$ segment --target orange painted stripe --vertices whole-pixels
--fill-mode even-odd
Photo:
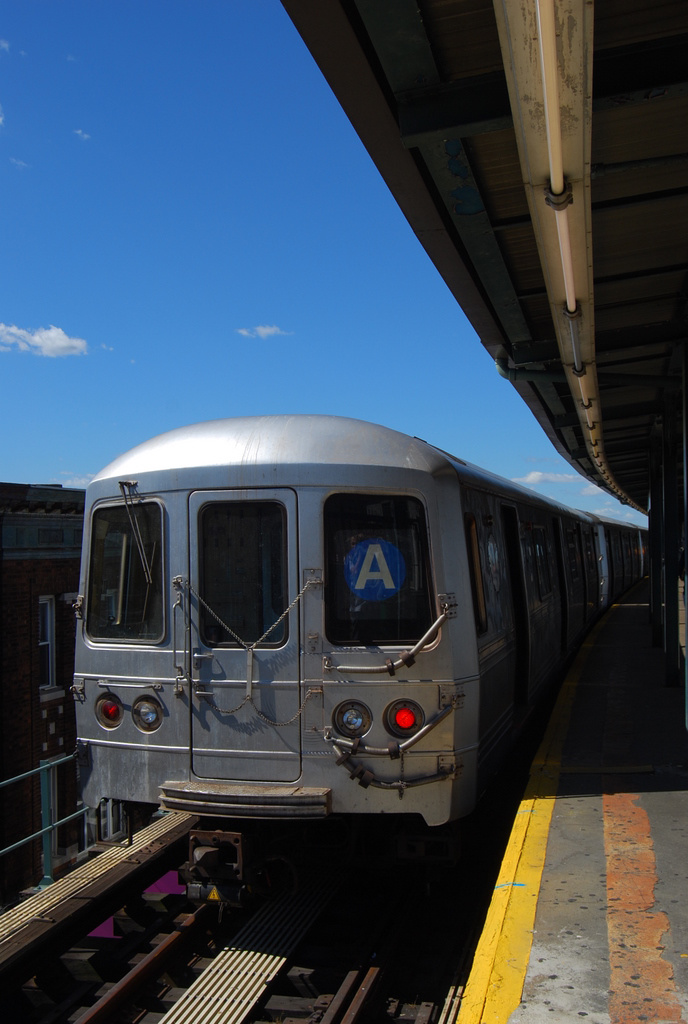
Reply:
[[[648,815],[638,804],[639,794],[605,793],[603,800],[605,853],[607,861],[608,936],[610,959],[610,981],[609,1008],[610,1024],[637,1024],[641,1021],[658,1022],[685,1022],[677,994],[671,962],[663,958],[663,937],[671,928],[665,912],[654,912],[657,871]]]

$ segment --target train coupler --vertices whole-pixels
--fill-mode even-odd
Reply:
[[[243,908],[249,905],[251,898],[251,894],[247,886],[242,884],[220,883],[192,883],[187,883],[186,890],[187,899],[194,903],[205,903],[216,906],[221,909],[227,906],[237,908]]]
[[[179,870],[180,881],[186,885],[187,898],[192,902],[215,904],[221,911],[224,906],[245,907],[258,900],[274,898],[286,890],[294,890],[297,884],[296,871],[290,857],[273,853],[266,857],[263,851],[259,856],[255,838],[241,833],[218,830],[194,830],[189,833],[189,859]]]
[[[246,905],[249,892],[244,874],[244,845],[241,833],[218,830],[192,830],[189,835],[189,858],[180,871],[180,879],[186,883],[187,897],[193,902],[206,902],[239,907]]]

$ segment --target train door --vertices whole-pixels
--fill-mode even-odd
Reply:
[[[617,529],[611,528],[609,531],[609,545],[610,557],[609,561],[610,569],[610,604],[622,592],[623,586],[623,572],[621,548],[619,535]]]
[[[599,597],[599,605],[600,609],[606,608],[609,602],[609,553],[604,530],[601,526],[595,526],[593,532],[595,548],[595,552],[598,565]]]
[[[593,544],[593,533],[591,527],[585,526],[582,530],[582,539],[584,562],[584,576],[586,601],[585,618],[589,622],[597,613],[599,605],[599,583],[598,566]]]
[[[628,589],[633,581],[633,564],[631,542],[631,538],[627,531],[622,534],[622,550],[624,581],[624,590]]]
[[[191,720],[191,761],[193,773],[199,777],[249,782],[258,781],[291,782],[299,778],[301,766],[299,707],[299,632],[296,493],[289,489],[201,491],[189,495],[190,613],[192,699]]]
[[[582,554],[580,532],[578,523],[572,520],[562,520],[564,546],[563,550],[564,558],[565,584],[567,597],[568,611],[565,626],[565,650],[569,650],[580,635],[583,629],[585,621],[585,585],[584,566]]]
[[[559,591],[561,595],[560,636],[560,647],[562,654],[567,651],[567,639],[569,608],[570,601],[564,559],[564,547],[563,524],[560,518],[555,517],[552,521],[552,526],[554,538]]]
[[[516,644],[516,665],[514,699],[517,704],[526,704],[528,699],[530,671],[530,633],[529,606],[523,568],[518,514],[514,507],[503,505],[501,509],[512,595]]]

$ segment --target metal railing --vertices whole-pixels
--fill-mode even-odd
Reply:
[[[66,763],[73,762],[76,758],[76,752],[56,760],[41,760],[39,767],[9,779],[0,782],[0,789],[40,774],[41,814],[41,829],[0,851],[1,857],[37,839],[42,838],[44,876],[36,888],[44,888],[53,883],[53,862],[52,835],[57,828],[87,814],[89,809],[85,806],[57,821],[53,821],[52,790],[50,774],[53,770]]]

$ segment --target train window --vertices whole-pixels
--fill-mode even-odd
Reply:
[[[486,633],[488,625],[486,604],[481,565],[477,529],[475,517],[471,515],[466,517],[465,526],[469,566],[476,626],[478,634]]]
[[[327,569],[325,598],[326,604],[326,633],[331,642],[339,644],[399,644],[416,642],[427,630],[433,622],[427,533],[424,510],[420,501],[414,497],[358,494],[336,494],[326,500],[324,514]]]
[[[541,600],[551,593],[552,589],[550,568],[545,529],[540,526],[534,526],[532,533],[536,564],[539,593]]]
[[[200,512],[200,561],[201,591],[204,602],[200,614],[201,639],[208,646],[238,646],[237,636],[246,644],[252,644],[274,625],[288,606],[286,539],[286,516],[284,506],[274,501],[208,503]],[[269,634],[261,646],[272,647],[283,645],[287,635],[287,618]]]
[[[162,585],[162,510],[157,502],[137,502],[128,508],[123,505],[103,507],[94,511],[92,523],[86,628],[91,638],[98,639],[150,642],[159,641],[163,636]]]

